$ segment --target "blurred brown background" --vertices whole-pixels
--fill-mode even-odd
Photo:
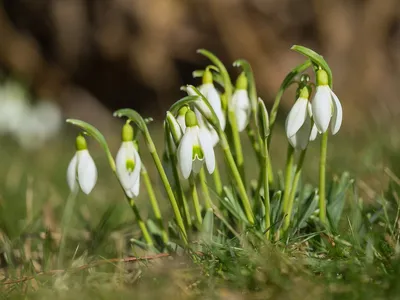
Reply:
[[[182,84],[198,82],[192,79],[191,73],[194,69],[204,67],[207,61],[196,53],[196,49],[205,48],[214,52],[229,66],[236,58],[245,58],[253,65],[260,95],[267,101],[271,102],[285,74],[303,58],[289,50],[293,44],[301,44],[313,48],[325,57],[333,70],[336,91],[342,101],[345,111],[344,126],[349,130],[357,130],[368,120],[391,120],[400,114],[400,0],[392,0],[185,0],[0,0],[0,69],[25,81],[38,96],[54,98],[61,103],[66,115],[76,114],[87,119],[94,113],[97,101],[110,109],[132,107],[148,115],[160,117],[171,103],[183,95],[178,89]],[[290,101],[286,100],[284,105],[289,106]],[[238,71],[230,68],[233,75]]]

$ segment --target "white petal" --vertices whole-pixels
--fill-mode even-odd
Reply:
[[[192,168],[192,164],[193,144],[193,140],[192,127],[187,127],[184,135],[178,147],[178,161],[179,167],[184,178],[187,179],[190,175]]]
[[[129,190],[125,190],[126,196],[131,199],[135,197],[134,196],[132,189],[127,189]]]
[[[207,168],[207,169],[210,174],[214,172],[215,168],[215,156],[213,147],[210,135],[206,132],[200,129],[199,134],[199,139],[200,145],[202,149]]]
[[[185,117],[185,115],[178,115],[176,119],[182,130],[182,132],[185,132],[186,128]]]
[[[309,116],[308,115],[308,99],[304,98],[298,98],[289,113],[288,117],[287,118],[287,122],[286,133],[288,137],[290,137],[297,133],[297,131],[301,128],[305,121]]]
[[[214,111],[218,119],[219,119],[221,128],[224,129],[226,124],[225,116],[224,115],[222,109],[221,99],[218,92],[212,83],[208,83],[210,84],[203,84],[203,85],[199,87],[199,91],[206,97]]]
[[[241,89],[235,91],[232,97],[232,104],[234,107],[235,108],[240,108],[244,110],[246,110],[250,108],[250,101],[247,90],[243,90]]]
[[[86,194],[89,194],[95,186],[97,179],[97,170],[94,162],[88,151],[89,150],[81,150],[77,152],[78,158],[78,163],[77,167],[78,181],[82,191]]]
[[[139,171],[140,169],[140,164],[141,164],[139,155],[138,155],[133,142],[131,140],[126,142],[122,142],[121,146],[117,154],[116,161],[116,170],[118,177],[120,180],[121,184],[125,190],[132,188],[136,180],[138,175],[137,171],[135,172],[137,166],[139,163]],[[127,168],[126,164],[127,160],[133,160],[135,164],[134,172],[130,172]]]
[[[135,197],[137,197],[139,195],[140,189],[140,175],[139,175],[132,189],[130,190]]]
[[[340,102],[338,98],[333,91],[331,91],[333,110],[333,114],[332,118],[331,127],[332,134],[336,134],[339,130],[341,126],[342,120],[342,107]]]
[[[140,177],[141,167],[141,159],[137,150],[134,147],[134,156],[135,166],[131,176],[132,176],[133,186],[132,185],[133,189],[137,182]]]
[[[241,132],[247,127],[248,121],[248,115],[246,111],[242,109],[238,108],[235,113],[236,117],[237,128],[239,132]]]
[[[302,127],[297,131],[296,136],[297,144],[297,148],[302,150],[306,149],[309,141],[311,129],[311,120],[308,115]]]
[[[312,103],[312,109],[313,117],[315,124],[317,128],[320,133],[326,132],[329,126],[329,124],[332,114],[331,99],[330,88],[327,86],[317,86],[316,91]]]
[[[201,159],[196,155],[192,162],[192,169],[194,173],[198,174],[200,171],[202,167],[204,162],[204,158],[202,159]]]
[[[310,136],[309,140],[312,141],[314,141],[316,139],[318,132],[318,130],[315,124],[313,124],[313,125]]]
[[[77,154],[75,154],[71,160],[68,167],[67,172],[67,182],[69,187],[71,191],[75,191],[78,186],[77,183],[77,177],[76,179],[77,173]]]

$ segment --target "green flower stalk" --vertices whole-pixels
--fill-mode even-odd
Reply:
[[[199,176],[199,180],[201,185],[203,197],[204,197],[205,207],[207,211],[210,208],[212,208],[212,203],[209,192],[207,182],[206,175],[203,167],[200,171]],[[214,171],[215,173],[215,170]]]
[[[159,227],[161,231],[162,239],[165,245],[169,243],[169,239],[168,234],[164,225],[162,216],[156,196],[148,173],[144,165],[142,165],[141,174],[143,178],[148,194],[153,211],[156,220]]]

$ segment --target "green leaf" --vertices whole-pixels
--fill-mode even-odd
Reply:
[[[207,211],[203,220],[202,226],[201,239],[206,243],[211,243],[213,238],[214,226],[214,215],[212,207],[211,209],[210,207]]]
[[[246,60],[242,59],[237,59],[233,64],[233,66],[237,67],[241,67],[245,73],[248,81],[249,87],[249,97],[251,101],[252,109],[253,113],[255,113],[257,109],[257,96],[256,85],[253,72],[251,66]]]
[[[225,186],[224,191],[226,196],[221,199],[221,203],[237,220],[246,223],[244,224],[248,224],[248,222],[247,218],[242,209],[239,202],[234,197],[232,192],[229,188]]]
[[[327,211],[328,217],[330,221],[331,226],[334,230],[338,230],[338,225],[341,219],[344,206],[346,198],[346,194],[349,187],[353,184],[354,180],[350,178],[350,174],[348,172],[344,172],[341,177],[338,183],[332,190],[327,200],[328,202]]]
[[[293,50],[307,57],[315,64],[323,68],[328,74],[330,87],[332,87],[332,72],[329,66],[325,60],[321,55],[310,49],[306,47],[298,45],[291,46],[291,50]]]
[[[224,86],[225,90],[225,94],[226,93],[229,99],[232,94],[233,86],[229,75],[225,66],[221,61],[221,60],[214,55],[214,54],[207,50],[203,49],[198,49],[197,52],[207,57],[219,70],[223,79]]]
[[[298,214],[297,223],[295,227],[296,229],[300,229],[304,227],[305,226],[307,221],[317,208],[318,204],[317,190],[314,190],[305,200],[303,204],[299,206]]]
[[[96,128],[92,125],[86,122],[80,120],[74,119],[67,119],[66,122],[76,126],[80,128],[87,134],[95,139],[101,146],[106,153],[110,165],[112,170],[116,171],[115,162],[112,155],[105,138],[101,132]]]
[[[273,195],[271,201],[271,218],[272,224],[278,222],[279,215],[281,210],[282,200],[281,202],[282,195],[282,191],[278,190]]]

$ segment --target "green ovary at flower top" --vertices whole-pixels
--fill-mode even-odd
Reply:
[[[67,181],[71,191],[75,191],[79,186],[85,194],[89,194],[95,186],[97,179],[97,169],[95,164],[87,149],[87,144],[85,138],[80,134],[76,139],[76,153],[73,157],[68,167],[67,172]]]
[[[140,185],[140,180],[141,160],[138,152],[135,146],[133,139],[133,129],[131,125],[127,122],[123,127],[122,132],[122,143],[116,157],[116,172],[121,184],[125,191],[126,195],[130,198],[132,198],[139,195]]]
[[[193,170],[194,173],[199,173],[204,162],[205,162],[208,172],[213,174],[215,167],[215,156],[210,135],[204,128],[199,128],[196,114],[191,110],[187,110],[185,117],[186,129],[178,147],[178,161],[179,167],[184,178],[188,179]]]
[[[322,69],[316,70],[316,84],[317,82],[316,92],[312,101],[312,109],[313,117],[314,121],[319,133],[323,133],[327,131],[327,130],[331,122],[331,130],[332,134],[336,134],[339,130],[341,126],[342,120],[342,107],[340,102],[338,98],[328,85],[328,75],[326,71]]]
[[[241,132],[245,129],[248,124],[249,120],[251,106],[250,105],[250,101],[247,89],[248,84],[247,79],[244,72],[239,75],[236,84],[236,88],[231,100],[229,107],[229,109],[235,113],[236,117],[236,122],[238,131]]]

